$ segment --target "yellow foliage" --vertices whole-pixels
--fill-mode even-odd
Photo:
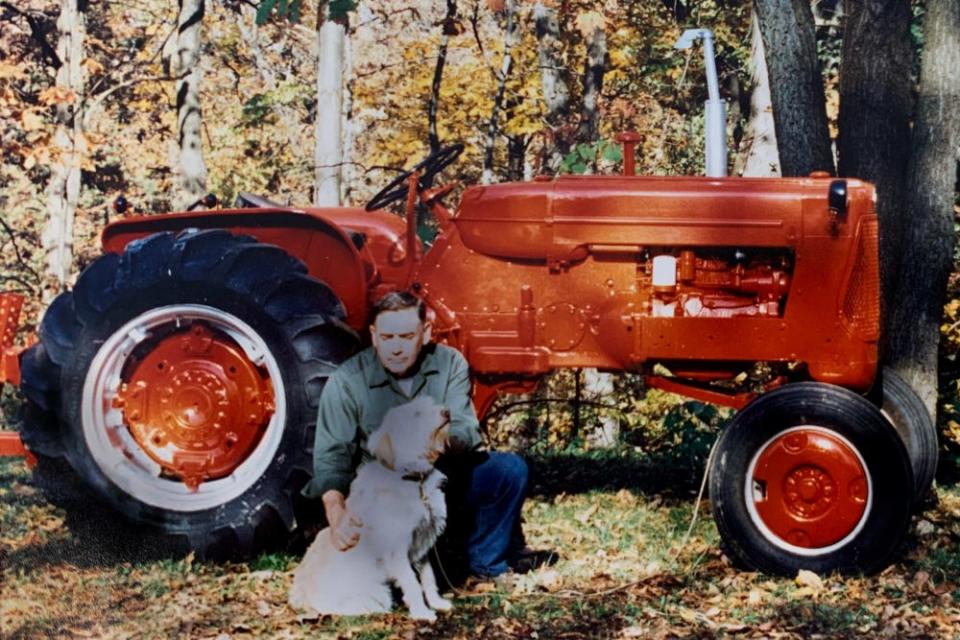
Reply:
[[[76,102],[76,94],[71,90],[66,88],[53,86],[43,90],[39,93],[38,98],[41,103],[49,106],[59,104],[72,104]]]
[[[93,58],[86,58],[80,65],[90,74],[95,74],[103,72],[105,70],[105,66]]]
[[[21,114],[21,125],[26,132],[40,130],[44,125],[44,121],[42,116],[36,109],[25,109]]]
[[[633,60],[631,55],[626,50],[621,48],[617,48],[609,52],[610,69],[614,70],[627,67],[633,64]]]
[[[12,64],[4,60],[0,60],[0,79],[17,79],[25,77],[25,71],[20,67],[18,65]]]
[[[577,15],[575,21],[576,25],[581,34],[585,38],[590,38],[596,30],[604,30],[606,23],[603,15],[596,11],[588,11]]]

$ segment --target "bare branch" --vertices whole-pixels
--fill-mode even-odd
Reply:
[[[488,54],[483,46],[479,31],[479,1],[475,0],[474,5],[474,9],[470,19],[473,35],[479,51],[486,64],[488,69],[495,80],[497,79],[497,74],[496,70],[490,61]]]
[[[32,275],[38,283],[41,281],[40,275],[31,267],[26,262],[21,253],[16,240],[16,236],[14,231],[7,222],[0,218],[0,225],[9,236],[17,259],[18,264]],[[27,284],[20,280],[16,280],[22,284]],[[31,289],[31,293],[35,290]]]

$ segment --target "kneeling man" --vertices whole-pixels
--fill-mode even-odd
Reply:
[[[344,362],[328,380],[321,397],[315,440],[313,479],[303,492],[309,498],[321,498],[335,546],[342,550],[352,548],[363,534],[362,522],[345,508],[346,493],[360,463],[373,458],[367,447],[367,436],[379,427],[387,410],[425,394],[450,410],[450,450],[435,465],[448,476],[449,534],[462,536],[469,573],[480,578],[501,576],[530,562],[531,553],[524,548],[519,516],[527,488],[528,471],[525,462],[514,453],[482,452],[479,425],[471,400],[468,367],[465,357],[452,347],[430,343],[431,329],[422,300],[405,291],[386,294],[374,307],[371,326],[372,346]]]

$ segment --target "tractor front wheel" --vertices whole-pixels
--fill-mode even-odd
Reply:
[[[40,472],[63,474],[42,479],[46,487],[71,483],[70,469],[94,494],[131,521],[162,535],[184,538],[201,555],[245,555],[279,541],[294,527],[293,498],[308,477],[317,402],[327,375],[356,348],[356,336],[341,322],[344,312],[333,292],[281,249],[218,230],[156,234],[130,244],[122,256],[105,255],[83,272],[73,292],[57,297],[41,323],[41,342],[24,371],[24,389],[32,411],[25,412],[24,439],[42,446]],[[56,463],[61,454],[69,465]]]
[[[819,383],[792,384],[758,398],[737,415],[718,440],[710,475],[710,493],[714,516],[727,554],[740,565],[770,573],[792,575],[802,568],[825,574],[837,570],[848,573],[870,573],[885,567],[903,539],[909,524],[913,487],[909,456],[896,433],[873,404],[846,389]]]

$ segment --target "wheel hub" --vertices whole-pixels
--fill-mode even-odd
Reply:
[[[772,440],[758,453],[751,477],[753,485],[753,505],[760,520],[773,535],[795,546],[807,548],[823,548],[838,542],[854,532],[864,515],[868,499],[867,477],[862,461],[850,444],[844,439],[822,428],[797,428]]]
[[[149,457],[161,466],[164,473],[181,479],[194,492],[203,481],[227,476],[237,468],[257,445],[274,411],[274,394],[269,375],[256,366],[233,340],[219,332],[213,332],[200,323],[195,323],[188,329],[174,333],[162,339],[130,371],[113,402],[114,407],[122,410],[124,422],[136,442]]]

